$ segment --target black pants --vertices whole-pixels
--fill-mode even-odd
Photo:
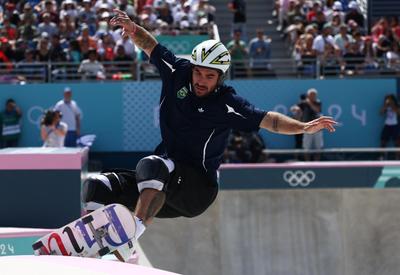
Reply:
[[[170,174],[170,179],[166,187],[166,200],[164,205],[156,215],[159,218],[190,217],[194,217],[199,215],[205,211],[214,201],[218,192],[218,183],[207,175],[203,169],[196,168],[182,163],[175,162],[175,170]],[[123,181],[128,188],[124,188],[121,196],[116,203],[120,203],[132,208],[136,204],[140,194],[137,187],[135,175],[135,171],[117,170],[109,170],[108,172],[112,172],[117,173],[118,177]]]

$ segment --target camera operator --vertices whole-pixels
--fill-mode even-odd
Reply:
[[[60,111],[47,110],[41,122],[41,137],[44,143],[42,147],[64,147],[64,142],[68,127],[66,123],[61,122],[62,115]]]
[[[318,93],[316,89],[312,88],[307,91],[306,98],[297,105],[301,108],[302,116],[301,121],[306,122],[312,121],[312,120],[316,119],[321,116],[321,108],[322,104],[318,97]],[[303,134],[303,149],[309,150],[313,149],[320,150],[323,148],[323,134],[321,130],[317,132],[312,134]],[[314,160],[319,161],[320,159],[320,154],[316,153],[312,155]],[[312,156],[309,154],[305,154],[305,160],[310,161]]]
[[[4,111],[0,112],[0,148],[13,147],[18,147],[18,145],[21,133],[21,120],[22,114],[21,110],[17,105],[14,99],[9,98],[6,102]]]
[[[381,132],[381,147],[387,147],[389,142],[392,141],[394,146],[400,147],[400,132],[399,128],[400,124],[399,118],[400,114],[400,107],[395,94],[389,94],[384,97],[384,103],[379,113],[384,117],[384,125]],[[400,154],[396,152],[396,159],[400,159]],[[384,159],[388,157],[384,154],[379,158]]]

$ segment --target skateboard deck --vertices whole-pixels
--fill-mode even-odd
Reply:
[[[112,204],[100,208],[50,233],[36,241],[32,246],[35,255],[58,255],[88,257],[100,257],[113,252],[118,252],[118,248],[123,248],[127,246],[131,247],[135,235],[136,225],[132,214],[129,209],[122,205],[118,204]]]

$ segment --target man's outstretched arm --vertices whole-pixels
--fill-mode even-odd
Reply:
[[[334,125],[338,124],[331,117],[323,116],[309,122],[301,122],[279,113],[270,111],[266,114],[260,124],[260,127],[268,130],[275,133],[286,134],[291,135],[289,134],[315,133],[323,129],[327,129],[330,133],[335,131]]]
[[[150,57],[153,50],[158,43],[154,36],[145,29],[132,21],[131,20],[126,13],[118,9],[114,9],[115,15],[110,21],[111,26],[121,26],[123,29],[122,36],[128,35],[139,48],[141,49]]]

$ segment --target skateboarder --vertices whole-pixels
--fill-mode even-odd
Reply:
[[[332,118],[323,116],[307,123],[303,123],[276,112],[267,112],[256,108],[246,100],[236,95],[234,88],[224,85],[224,78],[230,66],[230,54],[221,42],[214,40],[207,40],[194,47],[190,60],[178,58],[169,50],[157,42],[155,38],[142,27],[131,21],[125,12],[115,10],[116,15],[110,20],[111,26],[122,26],[123,34],[128,36],[150,57],[150,62],[158,68],[162,81],[162,87],[160,101],[160,124],[162,140],[152,155],[139,160],[135,171],[123,170],[106,171],[87,180],[84,184],[83,201],[105,204],[120,203],[131,208],[134,213],[137,228],[136,239],[141,235],[154,218],[194,217],[201,214],[212,204],[218,193],[217,172],[231,129],[243,131],[258,131],[260,127],[276,133],[287,134],[314,133],[324,129],[334,133],[336,123]]]

